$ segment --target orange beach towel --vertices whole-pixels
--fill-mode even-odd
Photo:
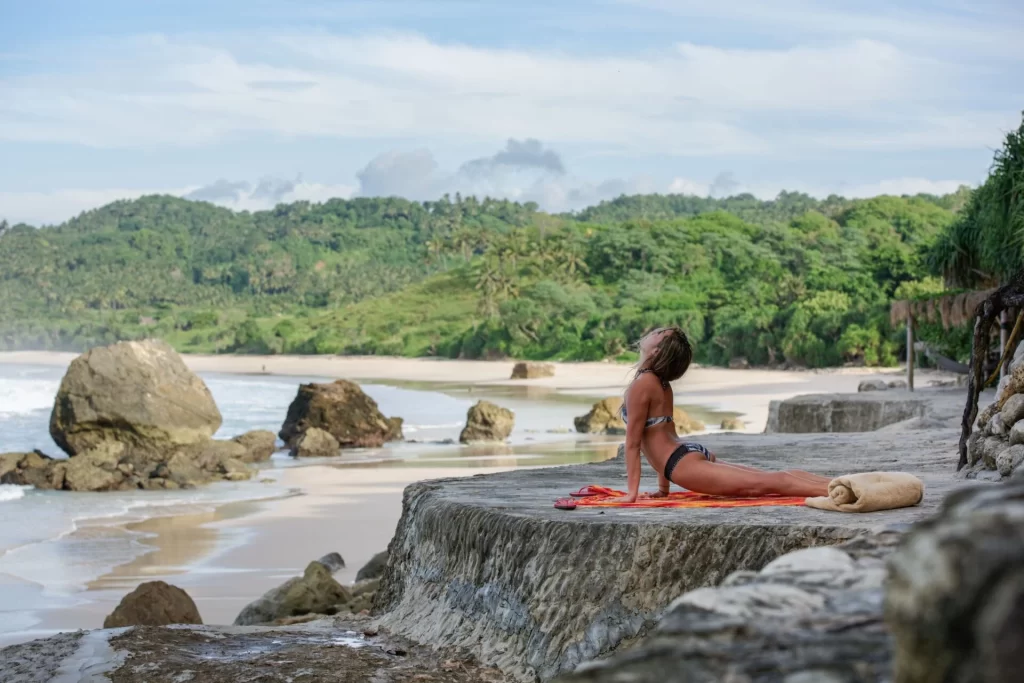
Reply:
[[[665,508],[723,508],[773,506],[802,506],[805,502],[805,497],[792,497],[770,496],[753,498],[731,497],[723,497],[686,491],[674,492],[663,498],[640,498],[634,503],[615,502],[613,498],[625,496],[624,492],[592,484],[582,489],[565,502],[575,502],[576,506],[583,507]]]

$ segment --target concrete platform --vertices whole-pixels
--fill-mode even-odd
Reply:
[[[621,457],[604,463],[415,484],[406,491],[403,516],[390,547],[391,558],[375,605],[384,627],[416,641],[462,648],[520,680],[547,680],[644,636],[674,599],[695,588],[715,585],[735,570],[758,570],[780,555],[802,548],[843,543],[859,535],[901,530],[933,513],[950,490],[965,483],[954,481],[957,432],[947,421],[942,429],[893,428],[871,433],[789,435],[716,435],[703,441],[722,460],[771,469],[798,468],[829,475],[876,470],[912,471],[926,482],[924,503],[914,508],[858,515],[826,512],[802,507],[711,509],[598,509],[554,510],[553,501],[588,483],[625,488],[625,467]],[[642,491],[656,488],[656,474],[645,465]]]

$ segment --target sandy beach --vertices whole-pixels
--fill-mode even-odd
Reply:
[[[192,371],[234,374],[265,374],[281,376],[344,378],[363,381],[408,382],[470,386],[523,386],[570,395],[599,398],[621,394],[631,377],[631,365],[608,362],[584,363],[555,363],[554,377],[529,380],[510,380],[513,361],[477,361],[428,358],[302,356],[183,355]],[[700,405],[712,410],[736,413],[748,426],[748,431],[761,431],[766,421],[769,402],[808,393],[855,392],[861,380],[878,377],[889,380],[903,378],[906,372],[900,368],[840,368],[806,371],[720,368],[694,366],[674,385],[676,402],[681,405]],[[68,353],[27,351],[0,353],[0,363],[66,366],[78,354]],[[922,386],[931,381],[952,379],[955,375],[929,370],[918,370],[916,382]]]
[[[10,602],[7,613],[25,620],[24,629],[0,635],[0,646],[67,630],[98,627],[125,594],[143,581],[161,579],[182,587],[194,598],[206,623],[229,624],[243,607],[269,589],[300,573],[307,563],[329,552],[340,552],[348,566],[336,578],[349,583],[366,560],[386,548],[400,516],[403,489],[412,482],[564,463],[597,461],[613,456],[618,443],[614,437],[582,438],[530,429],[530,422],[555,409],[566,416],[584,413],[590,400],[621,394],[632,373],[629,365],[610,363],[558,363],[553,377],[526,381],[509,379],[513,362],[366,357],[184,356],[186,363],[196,372],[303,378],[348,378],[363,382],[414,387],[418,390],[517,402],[527,432],[538,432],[513,445],[431,447],[431,451],[397,459],[373,459],[350,453],[329,462],[266,469],[256,477],[271,480],[275,491],[290,490],[295,495],[186,509],[141,521],[109,519],[80,528],[74,533],[97,544],[126,538],[140,547],[138,555],[89,581],[84,590],[62,595],[49,594],[29,578],[0,574],[0,591],[19,598]],[[902,370],[853,368],[818,371],[739,370],[695,367],[675,386],[677,404],[692,407],[714,430],[718,414],[739,415],[749,432],[763,431],[770,401],[807,393],[852,392],[867,377],[902,378]],[[76,354],[22,352],[0,354],[0,364],[64,367]],[[925,370],[917,375],[920,386],[949,376]],[[74,576],[71,563],[61,571]]]

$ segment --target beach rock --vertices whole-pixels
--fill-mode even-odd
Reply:
[[[50,420],[50,433],[56,443],[71,456],[112,444],[122,444],[137,450],[164,452],[169,446],[193,444],[210,439],[221,424],[221,415],[208,389],[201,379],[189,370],[176,352],[163,341],[149,340],[136,342],[121,342],[110,346],[94,348],[72,361],[59,388]]]
[[[1004,477],[1009,477],[1018,467],[1024,459],[1024,445],[1014,445],[998,454],[995,459],[996,470]]]
[[[1009,442],[1011,445],[1024,444],[1024,421],[1018,421],[1009,432]]]
[[[356,576],[356,582],[360,581],[379,578],[383,573],[388,561],[388,551],[382,551],[371,558],[359,571]]]
[[[575,429],[580,433],[601,434],[625,434],[625,424],[621,418],[620,412],[623,401],[621,397],[609,397],[595,403],[588,414],[574,418]]]
[[[298,438],[309,429],[316,428],[329,432],[337,441],[341,448],[379,447],[395,435],[395,427],[380,411],[376,402],[361,390],[358,384],[347,380],[339,380],[328,384],[305,384],[300,386],[296,397],[290,405],[285,421],[279,433],[280,438],[290,446],[294,446]]]
[[[116,628],[130,626],[164,626],[174,624],[199,624],[203,623],[196,605],[189,595],[182,589],[161,581],[153,581],[140,584],[135,590],[125,596],[116,608],[103,622],[103,628]]]
[[[904,390],[908,389],[908,384],[906,380],[900,379],[895,380],[891,380],[887,382],[888,389],[900,390]]]
[[[734,417],[730,418],[726,418],[721,421],[720,428],[724,431],[742,431],[745,427],[744,422]]]
[[[981,683],[1019,680],[1020,652],[1024,650],[1024,481],[1014,480],[1000,486],[973,487],[949,496],[937,517],[913,527],[889,562],[889,583],[885,601],[885,619],[891,631],[895,651],[894,682],[899,683],[923,683],[937,681]]]
[[[1014,426],[1024,417],[1024,394],[1015,394],[1007,399],[1000,410],[999,416],[1003,425],[1007,428]]]
[[[859,383],[858,388],[858,392],[881,391],[885,391],[889,389],[889,385],[884,380],[876,379],[864,380]]]
[[[769,406],[769,415],[766,432],[798,433],[853,432],[875,431],[883,427],[914,418],[925,417],[928,403],[925,398],[914,398],[880,395],[876,392],[854,394],[807,394],[780,401],[772,401]]]
[[[340,444],[329,432],[314,427],[308,429],[296,439],[291,449],[291,456],[296,457],[332,457],[340,455]]]
[[[734,357],[729,360],[728,367],[731,369],[749,369],[750,365],[749,360],[745,357]]]
[[[980,411],[976,422],[976,426],[981,429],[985,428],[992,417],[999,412],[999,407],[995,402]]]
[[[131,475],[118,467],[125,450],[124,445],[115,443],[103,443],[95,448],[81,453],[71,458],[65,463],[63,488],[72,491],[109,491],[121,489],[126,477]]]
[[[463,443],[490,442],[504,442],[511,433],[514,426],[514,413],[510,410],[496,405],[486,400],[481,400],[469,409],[467,416],[466,425],[460,434],[459,441]]]
[[[1007,428],[1003,421],[1001,413],[996,413],[989,421],[984,431],[987,435],[994,436],[1001,436],[1007,434]]]
[[[820,547],[794,551],[767,564],[761,571],[741,571],[730,574],[716,587],[704,587],[689,591],[672,602],[657,627],[636,645],[580,667],[575,673],[556,679],[561,683],[647,683],[686,682],[873,683],[886,679],[891,663],[891,646],[880,616],[885,577],[885,560],[898,539],[898,534],[888,533],[865,536],[836,547]]]
[[[673,421],[677,434],[688,434],[702,431],[706,428],[703,422],[689,416],[682,408],[675,406],[673,409]]]
[[[386,441],[401,441],[404,439],[403,430],[404,419],[400,417],[388,417],[386,420],[389,426],[389,431],[386,437]]]
[[[28,453],[11,453],[0,456],[0,483],[24,486],[32,486],[41,490],[49,490],[63,488],[64,461],[56,460],[37,451]]]
[[[555,366],[549,363],[529,362],[518,362],[514,365],[510,379],[531,379],[551,377],[555,375]]]
[[[16,474],[19,470],[21,461],[29,454],[26,453],[4,453],[0,455],[0,483],[14,483],[8,482],[6,478],[12,473]]]
[[[246,606],[234,621],[234,625],[250,625],[270,623],[283,618],[300,616],[308,614],[337,614],[339,604],[347,604],[351,598],[349,590],[337,582],[332,576],[333,572],[329,566],[320,561],[312,561],[306,568],[302,577],[293,578],[266,593],[262,597]]]
[[[236,437],[231,440],[242,446],[246,451],[237,458],[248,463],[256,463],[268,461],[277,449],[276,443],[277,439],[276,435],[268,430],[254,430]]]

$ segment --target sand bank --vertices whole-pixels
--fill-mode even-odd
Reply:
[[[415,382],[469,386],[528,386],[567,394],[597,398],[620,394],[632,376],[630,365],[610,362],[582,363],[555,363],[554,377],[531,380],[510,380],[513,361],[478,361],[425,358],[308,356],[184,355],[185,362],[193,371],[238,374],[267,374],[284,376],[345,378],[362,381]],[[861,380],[873,378],[896,379],[904,376],[900,368],[840,368],[810,371],[792,371],[753,369],[742,370],[711,367],[693,367],[675,387],[677,404],[701,405],[710,409],[738,413],[752,431],[761,431],[766,423],[769,402],[807,393],[832,393],[855,392]],[[49,352],[0,352],[0,363],[10,363],[66,366],[77,354]],[[933,380],[948,380],[955,376],[935,371],[918,370],[917,383],[923,387]]]

